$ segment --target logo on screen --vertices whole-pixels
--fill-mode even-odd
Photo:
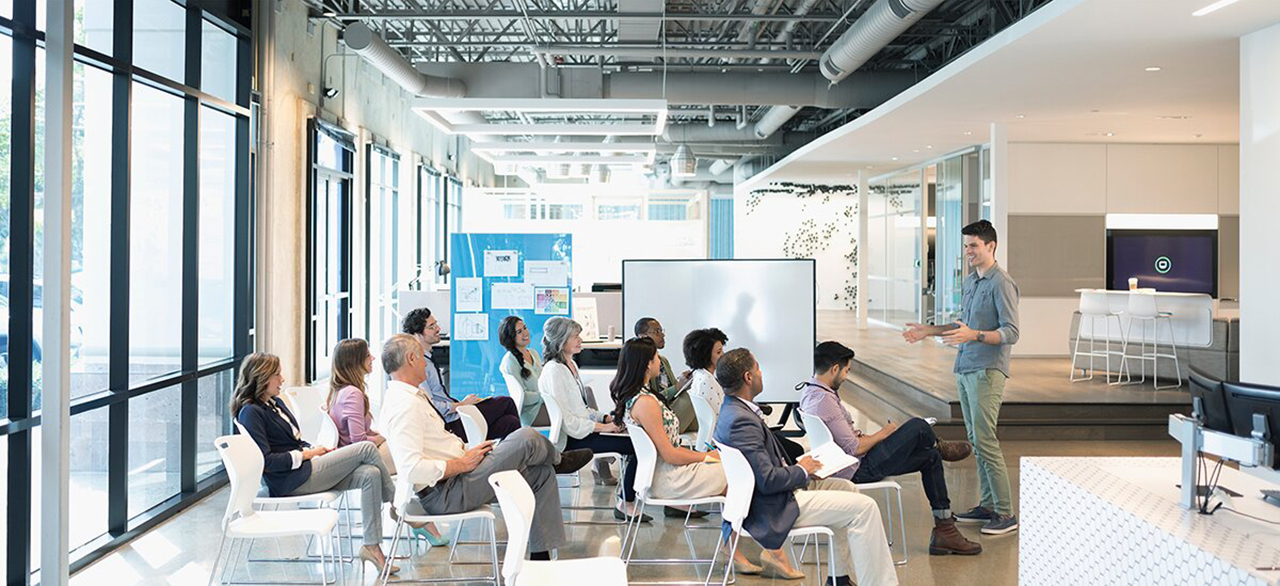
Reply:
[[[1166,274],[1172,269],[1172,261],[1166,256],[1162,256],[1157,258],[1154,265],[1156,271],[1161,274]]]

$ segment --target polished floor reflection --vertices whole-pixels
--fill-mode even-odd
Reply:
[[[224,489],[71,578],[74,585],[86,586],[140,584],[204,584],[207,580],[219,538],[219,528],[228,493]],[[918,475],[896,478],[903,485],[906,512],[909,562],[897,570],[902,584],[979,584],[986,586],[1017,583],[1018,534],[997,537],[979,535],[976,526],[962,528],[963,533],[982,544],[985,552],[978,557],[928,556],[927,549],[931,518]],[[1142,442],[1055,442],[1023,441],[1003,443],[1017,499],[1019,458],[1026,456],[1176,456],[1178,445],[1171,440]],[[656,558],[689,557],[692,547],[700,557],[708,557],[717,535],[713,529],[683,530],[683,519],[663,519],[660,510],[651,509],[655,522],[641,529],[635,557]],[[397,563],[403,568],[400,576],[425,578],[481,576],[487,571],[488,547],[464,546],[459,553],[460,560],[483,562],[487,565],[449,565],[449,548],[418,549]],[[570,543],[558,553],[564,559],[595,555],[599,546],[608,537],[621,535],[621,526],[594,524],[566,526]],[[319,578],[314,564],[256,563],[238,572],[235,579],[255,582]],[[954,508],[960,511],[976,504],[978,485],[972,460],[948,465],[947,476]],[[701,580],[708,569],[705,564],[631,566],[630,575],[632,582],[686,580]],[[563,503],[609,505],[612,491],[594,484],[591,474],[584,472],[580,489],[563,489]],[[278,546],[267,541],[253,547],[252,558],[293,557],[303,554],[302,540],[287,540]],[[805,566],[806,580],[790,582],[741,576],[738,583],[747,586],[766,584],[817,584],[817,571],[812,564]],[[374,584],[373,569],[363,573],[353,566],[346,566],[348,584]],[[607,512],[566,511],[566,519],[613,521]],[[470,523],[464,530],[465,540],[481,539],[481,528]],[[712,515],[712,522],[694,522],[712,528],[719,517]],[[590,584],[589,577],[564,582]],[[748,544],[749,555],[756,556],[759,548]],[[901,557],[901,544],[894,543],[894,554]],[[506,538],[499,520],[498,539]],[[883,496],[872,494],[883,506]]]

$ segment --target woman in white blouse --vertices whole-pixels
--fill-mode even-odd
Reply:
[[[636,461],[631,441],[619,424],[609,415],[588,407],[583,398],[584,390],[574,358],[582,349],[581,326],[569,318],[553,317],[544,324],[543,355],[546,360],[537,386],[546,403],[555,401],[563,415],[559,442],[556,447],[561,450],[586,448],[598,453],[608,452],[621,454],[626,461],[621,487],[623,497],[615,511],[615,518],[622,520],[629,518],[634,510],[634,478],[636,471]]]
[[[687,364],[692,370],[689,394],[704,398],[710,404],[713,413],[718,414],[724,401],[724,393],[714,374],[716,363],[722,355],[728,338],[722,331],[716,328],[692,330],[683,340],[683,353]]]

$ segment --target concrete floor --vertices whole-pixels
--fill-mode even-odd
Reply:
[[[219,525],[228,495],[224,489],[72,577],[72,584],[86,586],[140,584],[202,584],[207,581],[219,538]],[[975,525],[961,529],[972,539],[980,540],[985,552],[978,557],[928,556],[927,547],[931,519],[918,475],[896,478],[902,484],[907,515],[907,545],[910,561],[897,569],[902,584],[979,584],[986,586],[1017,583],[1018,534],[995,537],[979,536]],[[1027,456],[1176,456],[1177,444],[1171,441],[1149,442],[1005,442],[1004,447],[1017,499],[1019,457]],[[657,515],[652,525],[641,528],[636,557],[687,557],[690,549],[679,519],[663,520],[660,509],[648,511]],[[399,562],[403,569],[400,577],[478,576],[488,566],[448,566],[448,548],[433,548],[428,551],[420,549],[409,559]],[[558,553],[564,559],[595,555],[600,543],[609,536],[621,535],[619,527],[604,525],[570,525],[568,529],[569,545]],[[978,485],[972,460],[948,465],[948,482],[954,509],[963,510],[977,503]],[[297,564],[255,564],[251,573],[240,571],[237,580],[290,580],[319,578],[314,566]],[[633,581],[698,579],[707,572],[704,564],[697,573],[692,565],[634,566],[629,573]],[[612,491],[595,487],[590,474],[584,472],[581,490],[562,490],[562,501],[608,505]],[[700,556],[708,555],[716,537],[714,530],[690,530],[689,537]],[[805,581],[790,582],[742,576],[738,582],[744,586],[767,584],[817,584],[817,572],[809,564]],[[363,577],[349,566],[346,574],[350,584],[373,584],[373,572]],[[486,549],[466,546],[462,552],[465,559],[487,559]],[[575,519],[612,519],[608,514],[580,512],[565,513]],[[300,540],[286,542],[279,553],[288,556],[301,552]],[[276,545],[264,544],[255,548],[254,557],[276,555]],[[469,525],[465,531],[467,540],[480,538],[479,528]],[[748,552],[754,559],[759,549],[750,543]],[[894,555],[901,556],[900,544],[894,544]],[[506,537],[499,519],[499,538]],[[567,583],[592,583],[586,578]],[[872,494],[883,506],[882,495]]]

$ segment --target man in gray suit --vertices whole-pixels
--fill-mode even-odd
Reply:
[[[762,372],[749,350],[738,348],[725,353],[716,364],[716,378],[727,396],[719,414],[714,435],[715,441],[739,449],[750,464],[755,478],[755,490],[743,527],[766,551],[762,553],[761,564],[781,577],[798,578],[781,549],[789,532],[796,526],[826,526],[834,532],[837,554],[835,575],[828,584],[850,586],[849,573],[851,569],[857,573],[857,584],[864,586],[895,585],[898,581],[875,500],[859,493],[851,481],[836,478],[818,479],[814,477],[820,466],[813,458],[802,457],[796,465],[787,465],[783,448],[768,428],[754,400],[763,390]]]
[[[412,336],[399,333],[387,341],[382,350],[382,361],[391,378],[384,396],[379,426],[388,444],[398,472],[412,481],[418,499],[410,501],[409,513],[440,515],[470,511],[493,501],[496,494],[487,479],[494,473],[507,470],[518,470],[535,493],[536,504],[531,523],[529,546],[531,559],[549,560],[549,552],[563,543],[565,538],[556,474],[576,471],[592,459],[591,450],[567,450],[562,454],[544,437],[530,428],[523,428],[509,435],[496,447],[488,440],[468,450],[458,437],[446,430],[444,422],[427,392],[418,386],[426,379],[426,362],[421,344]]]

